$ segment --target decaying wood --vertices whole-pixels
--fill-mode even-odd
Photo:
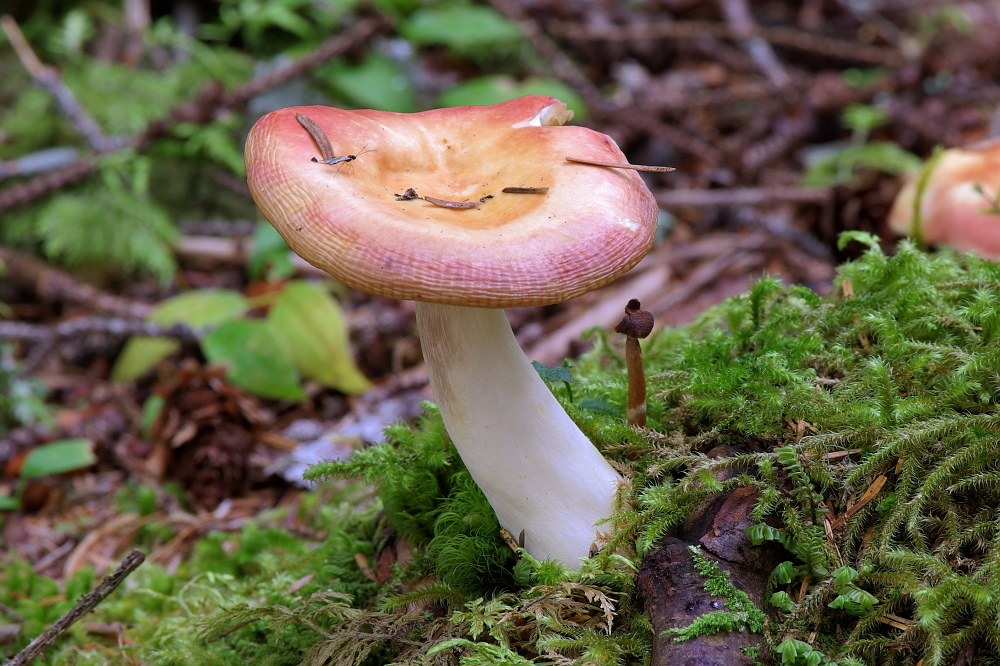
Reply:
[[[728,571],[733,585],[747,594],[758,607],[764,608],[764,596],[769,573],[788,556],[782,547],[770,542],[754,547],[744,531],[751,525],[750,513],[757,499],[757,491],[752,488],[740,488],[729,493],[714,496],[702,503],[675,533],[663,539],[656,549],[644,559],[637,582],[656,632],[652,650],[651,666],[751,666],[755,661],[741,653],[741,647],[759,644],[760,636],[744,631],[701,636],[685,642],[675,642],[673,635],[661,633],[669,629],[684,627],[700,616],[713,611],[726,610],[724,599],[710,596],[704,588],[704,579],[695,569],[689,546],[697,546],[723,571]]]

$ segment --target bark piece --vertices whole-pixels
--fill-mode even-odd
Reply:
[[[744,531],[752,524],[750,513],[757,498],[757,491],[751,488],[740,488],[727,494],[714,496],[703,502],[675,534],[667,537],[643,561],[637,581],[655,630],[651,666],[750,666],[754,662],[741,651],[742,647],[760,644],[760,636],[746,631],[705,635],[683,642],[674,642],[674,635],[661,633],[669,629],[687,626],[698,617],[710,612],[726,610],[725,599],[710,596],[704,587],[705,580],[695,569],[689,546],[698,546],[721,570],[730,572],[730,582],[745,593],[761,608],[770,571],[788,556],[779,545],[771,543],[753,546]]]

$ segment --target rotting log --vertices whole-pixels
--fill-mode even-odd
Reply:
[[[662,633],[669,629],[685,627],[700,616],[713,611],[726,610],[724,598],[711,596],[704,588],[705,579],[696,571],[689,546],[696,546],[723,571],[729,572],[729,580],[736,588],[745,592],[759,608],[763,608],[767,581],[774,568],[789,556],[781,546],[771,541],[754,547],[745,531],[752,523],[750,514],[759,495],[754,488],[739,488],[731,492],[713,496],[702,503],[681,527],[665,538],[643,561],[637,581],[656,633],[652,647],[651,666],[751,666],[755,661],[744,654],[740,648],[759,644],[761,637],[746,630],[703,635],[684,642],[674,642],[674,635]]]

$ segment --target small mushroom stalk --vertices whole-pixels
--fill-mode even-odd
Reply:
[[[502,309],[485,309],[416,302],[417,325],[432,388],[447,430],[467,468],[492,505],[502,526],[516,538],[524,532],[524,548],[536,558],[561,560],[566,566],[578,568],[580,559],[589,555],[601,529],[594,524],[612,515],[616,490],[622,479],[569,417],[521,351]]]
[[[627,422],[631,425],[645,428],[646,422],[647,401],[645,375],[639,339],[647,337],[653,328],[653,317],[649,312],[641,310],[641,303],[636,299],[631,299],[626,306],[624,318],[615,326],[615,331],[626,335],[626,346],[625,351],[628,380],[627,409]]]

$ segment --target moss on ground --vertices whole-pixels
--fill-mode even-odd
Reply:
[[[639,560],[698,503],[715,493],[747,486],[759,489],[752,538],[781,542],[789,557],[770,577],[775,616],[767,621],[758,657],[762,663],[950,664],[962,653],[978,664],[1000,664],[1000,411],[1000,266],[955,253],[926,254],[907,242],[887,257],[870,236],[851,235],[871,247],[862,258],[843,266],[833,294],[825,297],[765,276],[745,294],[709,310],[693,326],[657,333],[645,345],[649,391],[649,427],[641,432],[624,424],[626,390],[624,360],[603,331],[592,332],[596,349],[575,364],[572,402],[558,389],[565,406],[602,451],[632,477],[611,544],[575,572],[515,554],[502,539],[494,515],[456,456],[432,405],[418,427],[393,426],[386,444],[366,450],[348,461],[316,466],[310,476],[361,477],[378,487],[375,501],[360,504],[355,487],[317,509],[314,526],[330,534],[318,548],[306,548],[278,528],[248,527],[240,536],[210,536],[177,574],[146,566],[98,610],[99,619],[128,622],[129,650],[88,646],[78,630],[49,656],[49,663],[266,664],[641,664],[647,662],[653,632],[633,582]],[[359,553],[371,562],[393,538],[407,541],[414,557],[399,562],[387,583],[379,587],[365,576],[354,557]],[[0,602],[24,610],[27,584],[16,568],[0,572]],[[708,458],[704,453],[722,443],[742,452],[729,458]]]

